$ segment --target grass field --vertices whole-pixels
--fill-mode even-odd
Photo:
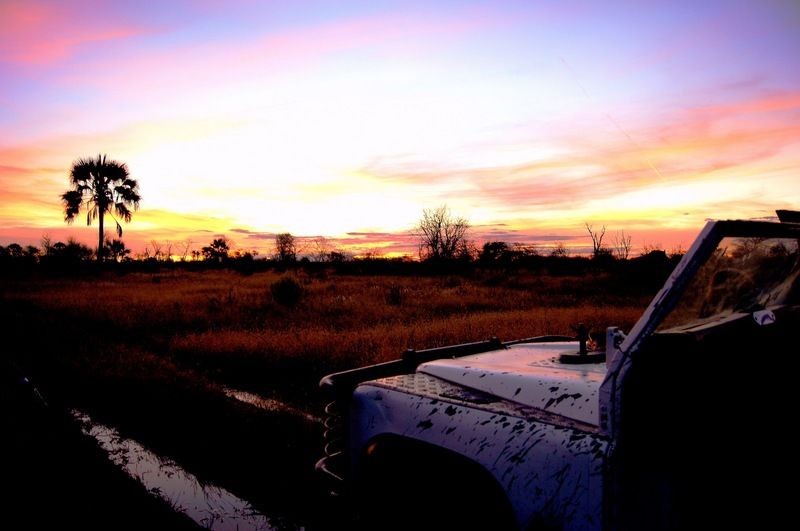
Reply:
[[[76,407],[173,458],[203,478],[218,482],[249,499],[259,499],[267,509],[296,515],[308,510],[298,499],[312,480],[313,462],[320,452],[321,427],[289,412],[258,410],[224,396],[224,386],[252,391],[320,416],[322,405],[316,384],[326,373],[397,358],[407,348],[420,349],[496,337],[507,340],[546,334],[572,334],[570,326],[583,321],[599,331],[612,324],[630,330],[653,294],[620,290],[619,280],[602,274],[579,277],[554,277],[524,273],[476,273],[466,276],[405,277],[263,272],[249,275],[226,271],[193,272],[176,270],[161,273],[52,278],[31,276],[3,279],[0,304],[6,355],[36,380],[43,392],[62,407]],[[269,287],[287,275],[303,290],[295,305],[283,304]]]

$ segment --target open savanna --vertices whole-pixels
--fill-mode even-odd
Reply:
[[[62,408],[78,408],[178,461],[203,479],[212,480],[276,513],[307,515],[309,507],[301,501],[307,494],[323,428],[291,411],[263,411],[226,397],[225,387],[252,391],[321,417],[323,404],[316,385],[326,373],[398,358],[406,348],[422,349],[495,337],[508,340],[547,334],[573,334],[571,326],[583,321],[599,331],[612,324],[629,330],[653,295],[646,290],[632,289],[617,275],[601,273],[572,277],[523,272],[476,271],[466,275],[410,276],[346,275],[324,270],[280,272],[266,271],[247,275],[227,270],[193,271],[177,268],[151,272],[113,273],[55,277],[32,275],[3,276],[0,302],[5,356],[33,378],[48,399]],[[297,304],[288,305],[270,287],[286,277],[303,291]]]

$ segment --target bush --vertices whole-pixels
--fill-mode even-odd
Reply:
[[[303,289],[299,282],[294,278],[289,276],[285,276],[270,285],[270,290],[274,301],[284,306],[291,307],[295,306],[300,300],[303,294]]]
[[[400,286],[396,285],[391,285],[386,293],[386,301],[388,305],[394,306],[398,306],[402,304],[402,290]]]

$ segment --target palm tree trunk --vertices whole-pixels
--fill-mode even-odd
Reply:
[[[99,236],[97,254],[97,261],[101,263],[103,259],[104,227],[104,213],[103,209],[100,209],[99,214]]]

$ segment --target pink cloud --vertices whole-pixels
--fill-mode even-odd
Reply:
[[[493,13],[473,8],[455,16],[432,13],[410,15],[404,12],[336,19],[262,34],[220,40],[214,39],[147,51],[123,51],[112,59],[99,59],[85,66],[88,70],[103,69],[104,76],[88,77],[76,72],[65,72],[58,82],[68,86],[91,87],[113,91],[116,97],[148,98],[157,94],[159,100],[197,90],[227,85],[252,78],[255,73],[291,72],[295,66],[307,70],[310,64],[341,52],[382,46],[394,51],[422,50],[426,52],[429,39],[435,39],[438,46],[476,30],[506,22]],[[107,68],[107,61],[114,61],[114,68]],[[115,66],[124,60],[124,70]]]
[[[13,1],[0,4],[0,61],[28,65],[41,66],[50,64],[69,57],[82,45],[100,43],[130,37],[141,33],[141,29],[137,28],[118,20],[112,20],[108,6],[93,6],[89,3],[70,9],[60,4],[28,1]]]

